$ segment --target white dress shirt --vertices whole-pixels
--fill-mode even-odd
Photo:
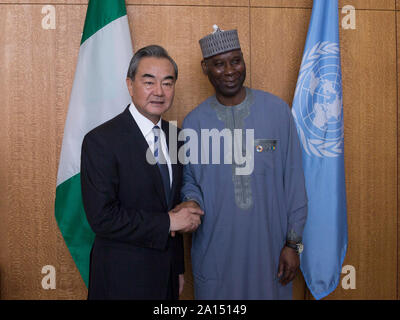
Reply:
[[[150,149],[154,156],[154,141],[155,137],[154,133],[153,128],[155,124],[140,113],[132,102],[129,107],[129,109],[132,115],[143,135],[148,144]],[[170,188],[172,185],[172,171],[171,162],[166,141],[166,137],[161,125],[161,117],[159,121],[156,125],[160,128],[161,135],[160,133],[161,148],[166,160],[170,178]]]

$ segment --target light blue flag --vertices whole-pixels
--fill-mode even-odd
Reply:
[[[338,0],[314,0],[313,8],[305,47],[294,98],[292,111],[296,124],[303,151],[303,163],[308,199],[308,216],[303,235],[304,250],[301,256],[301,269],[308,287],[315,298],[320,299],[331,293],[337,286],[340,280],[341,270],[347,247],[347,224],[343,137],[344,128],[343,123],[342,82],[339,43],[338,8]]]

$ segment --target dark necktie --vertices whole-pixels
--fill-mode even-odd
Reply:
[[[169,172],[167,164],[166,159],[162,151],[161,144],[161,130],[158,126],[154,126],[153,128],[154,136],[154,156],[158,165],[163,182],[164,189],[166,198],[167,204],[169,203],[171,187],[170,189],[170,179]]]

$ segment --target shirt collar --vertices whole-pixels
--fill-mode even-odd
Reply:
[[[129,109],[132,115],[143,135],[145,137],[151,132],[152,132],[153,127],[155,126],[153,122],[148,119],[139,112],[133,102],[130,103]],[[161,128],[161,117],[160,119],[156,125],[160,128]]]

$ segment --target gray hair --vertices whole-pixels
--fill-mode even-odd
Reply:
[[[168,53],[163,47],[156,45],[151,45],[144,47],[137,51],[131,59],[127,74],[127,77],[133,80],[135,76],[139,63],[142,58],[147,57],[165,58],[169,60],[173,66],[174,67],[175,75],[175,80],[177,80],[178,76],[178,69],[177,65],[174,60],[170,57]]]

